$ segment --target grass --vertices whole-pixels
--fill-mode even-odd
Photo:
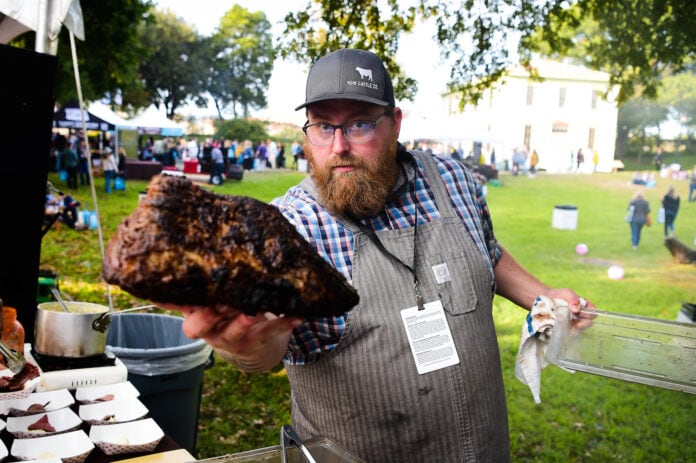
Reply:
[[[536,179],[501,174],[502,187],[488,187],[488,199],[498,239],[531,271],[554,287],[573,287],[601,309],[674,321],[683,302],[696,302],[696,267],[676,263],[664,245],[661,223],[645,229],[638,252],[631,249],[629,228],[623,221],[624,211],[636,188],[630,181],[632,171],[613,174],[575,175],[539,175]],[[553,366],[546,367],[542,376],[541,404],[536,406],[527,387],[514,378],[514,364],[524,312],[506,300],[495,297],[494,309],[509,411],[513,461],[518,462],[666,462],[696,462],[696,419],[693,395],[582,373],[571,374]],[[278,444],[279,426],[289,423],[289,389],[282,367],[269,374],[245,374],[219,360],[205,374],[196,457],[205,458]],[[96,231],[78,232],[58,225],[43,238],[41,266],[58,272],[62,291],[75,299],[104,303],[106,288],[99,278],[100,256]],[[298,172],[246,173],[243,182],[228,181],[214,191],[251,196],[268,202],[304,176]],[[107,240],[123,217],[136,206],[139,192],[146,188],[146,182],[128,181],[126,191],[103,194],[103,178],[95,179],[104,236]],[[676,237],[693,248],[696,235],[696,203],[688,204],[688,182],[657,178],[657,187],[644,189],[654,212],[669,184],[675,185],[683,200],[676,222]],[[550,227],[554,206],[564,204],[577,206],[578,217],[577,230],[558,230]],[[142,302],[112,287],[115,307],[126,308]],[[613,281],[606,276],[610,264],[622,265],[626,278]],[[85,207],[92,202],[87,188],[74,192]],[[575,253],[576,243],[587,243],[590,252],[583,257]]]

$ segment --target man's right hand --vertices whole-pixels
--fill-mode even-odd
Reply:
[[[182,328],[185,335],[192,339],[202,339],[212,346],[221,357],[246,371],[260,371],[269,370],[283,359],[292,330],[302,323],[302,319],[295,317],[282,317],[269,313],[251,316],[228,306],[182,306],[166,303],[157,303],[159,307],[181,312],[185,318]]]

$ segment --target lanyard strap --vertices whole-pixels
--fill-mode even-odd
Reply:
[[[419,310],[424,309],[424,299],[421,292],[419,283],[415,269],[417,258],[417,224],[417,205],[415,205],[415,215],[413,253],[413,266],[407,264],[390,252],[383,244],[373,229],[369,228],[361,221],[354,217],[350,218],[358,227],[361,231],[367,235],[371,242],[375,244],[381,252],[407,269],[413,275],[414,288],[416,296],[416,302]]]

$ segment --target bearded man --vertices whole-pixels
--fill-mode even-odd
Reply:
[[[495,238],[487,204],[469,169],[454,159],[405,149],[398,141],[403,113],[395,104],[392,82],[380,57],[364,50],[340,49],[316,61],[308,76],[305,102],[295,109],[306,109],[304,149],[310,166],[310,175],[272,202],[324,259],[342,273],[359,292],[360,303],[342,316],[308,320],[270,315],[248,316],[239,311],[235,317],[223,316],[212,307],[178,307],[185,314],[184,331],[189,337],[206,339],[221,357],[248,372],[269,370],[283,360],[291,386],[293,426],[301,438],[325,437],[367,462],[504,462],[510,460],[507,415],[499,353],[492,315],[492,300],[496,292],[529,311],[538,295],[565,300],[573,312],[580,313],[580,297],[570,289],[551,289],[521,267]]]

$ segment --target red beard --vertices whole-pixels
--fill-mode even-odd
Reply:
[[[365,158],[351,154],[345,155],[331,155],[322,166],[315,162],[311,145],[305,143],[305,152],[311,167],[311,174],[320,194],[323,206],[334,214],[351,216],[359,218],[368,218],[376,216],[384,207],[387,198],[396,180],[398,168],[396,161],[397,144],[383,147],[381,155],[377,157],[371,162],[366,162]],[[345,173],[337,173],[332,169],[337,166],[351,166],[355,170]]]

